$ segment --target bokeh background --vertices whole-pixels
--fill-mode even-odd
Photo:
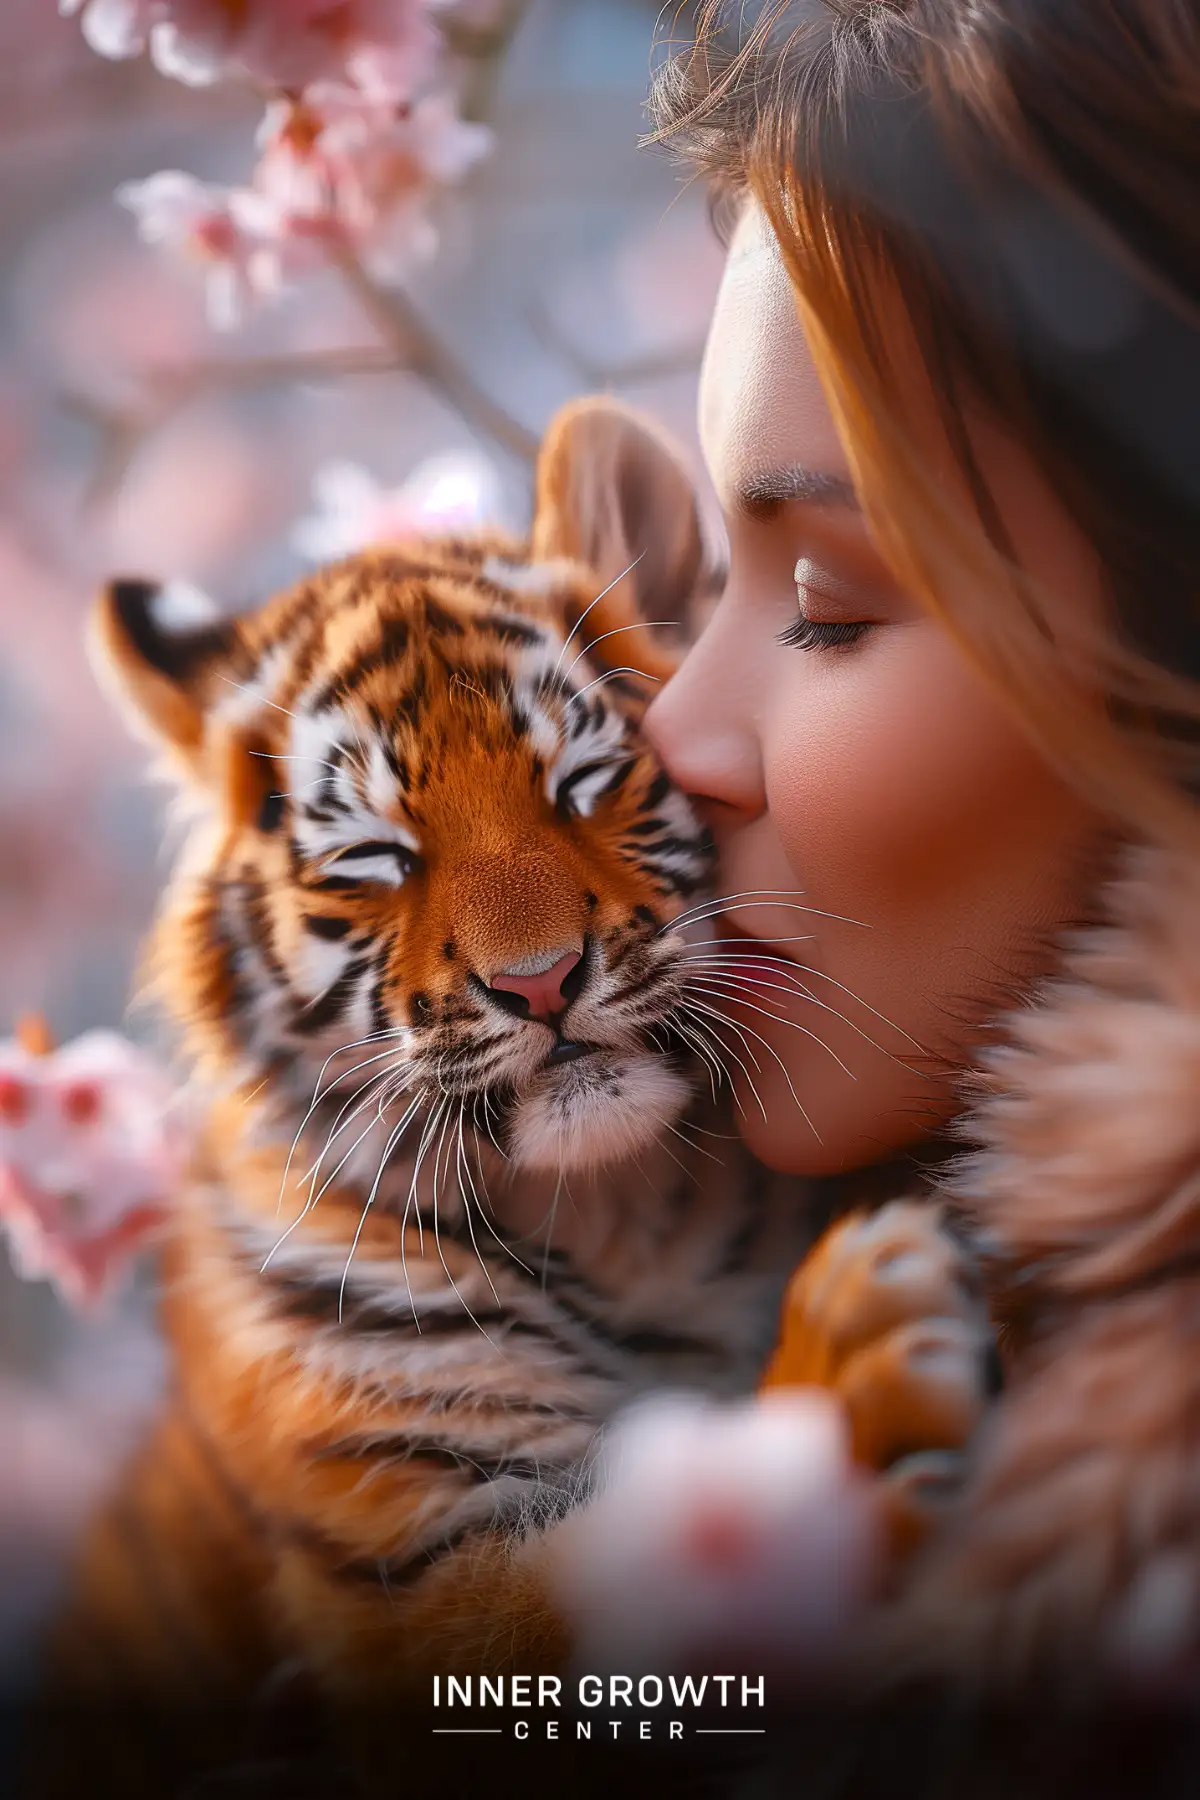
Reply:
[[[305,567],[291,531],[312,508],[312,478],[327,463],[350,459],[391,488],[436,453],[472,450],[488,460],[505,523],[527,519],[529,462],[457,409],[438,384],[399,368],[343,368],[378,360],[374,326],[332,275],[308,281],[230,337],[208,331],[200,286],[186,267],[138,243],[133,219],[113,201],[116,186],[174,166],[220,182],[248,172],[261,105],[230,84],[198,91],[161,79],[147,62],[102,62],[48,0],[4,0],[0,10],[0,966],[0,1037],[26,1009],[45,1013],[57,1041],[124,1020],[138,948],[164,874],[163,795],[146,780],[144,759],[98,693],[83,654],[83,620],[95,585],[113,571],[184,576],[235,607],[261,596]],[[457,367],[526,432],[536,434],[563,400],[601,387],[624,395],[667,423],[693,455],[698,355],[722,260],[700,194],[663,155],[637,149],[654,43],[665,32],[657,0],[458,0],[464,29],[456,78],[469,112],[495,129],[495,150],[440,207],[441,251],[408,290]],[[50,1598],[72,1534],[151,1404],[160,1375],[148,1278],[96,1319],[70,1316],[46,1286],[18,1281],[0,1244],[0,1683],[24,1673],[31,1629]]]

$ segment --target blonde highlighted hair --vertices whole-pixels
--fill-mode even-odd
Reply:
[[[702,0],[692,42],[666,62],[654,86],[655,138],[675,141],[716,181],[755,197],[775,232],[869,521],[899,578],[943,619],[1047,751],[1104,810],[1142,832],[1200,843],[1200,206],[1200,0],[759,0]],[[980,456],[981,430],[997,430],[1025,452],[1098,559],[1105,594],[1100,616],[1036,580],[1020,560]]]

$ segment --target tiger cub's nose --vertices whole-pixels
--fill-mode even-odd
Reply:
[[[548,967],[538,971],[535,965],[541,958],[526,958],[512,970],[493,974],[489,985],[496,997],[513,995],[512,1001],[501,1001],[505,1009],[548,1023],[558,1018],[577,996],[580,983],[575,971],[581,970],[582,957],[578,952],[572,951],[559,957]]]

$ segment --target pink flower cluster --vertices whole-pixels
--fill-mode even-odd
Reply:
[[[117,198],[135,213],[143,239],[186,254],[205,268],[210,318],[220,329],[235,325],[249,302],[275,297],[289,282],[330,261],[353,257],[377,280],[395,280],[437,247],[429,206],[438,188],[459,180],[492,146],[487,128],[461,120],[452,94],[436,85],[441,38],[430,15],[443,0],[59,0],[63,12],[80,12],[87,41],[106,57],[130,56],[147,49],[161,72],[194,85],[232,76],[251,80],[265,92],[268,106],[258,135],[259,161],[248,184],[231,188],[209,184],[181,171],[166,171],[120,189]]]
[[[176,1114],[174,1095],[155,1064],[126,1040],[111,1032],[93,1031],[52,1053],[35,1054],[18,1040],[0,1044],[0,1220],[17,1272],[27,1279],[48,1279],[73,1306],[88,1307],[105,1297],[160,1228],[183,1171],[187,1137]]]
[[[100,56],[125,59],[148,51],[160,73],[191,85],[205,85],[233,74],[247,77],[267,88],[297,90],[317,80],[340,79],[376,101],[406,99],[427,75],[437,50],[437,32],[429,17],[440,0],[60,0],[60,13],[80,16],[85,39]]]

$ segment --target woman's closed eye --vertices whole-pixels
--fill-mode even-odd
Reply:
[[[853,644],[872,628],[875,620],[852,616],[864,606],[861,596],[845,581],[812,564],[808,558],[800,558],[793,571],[800,613],[777,637],[783,646],[812,650],[843,647]]]
[[[801,614],[778,635],[777,641],[783,646],[812,650],[837,647],[852,644],[873,628],[871,621],[815,621]]]

